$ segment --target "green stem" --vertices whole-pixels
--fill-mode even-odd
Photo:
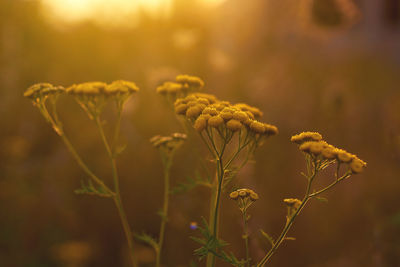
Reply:
[[[113,141],[111,146],[111,150],[115,155],[115,150],[117,146],[120,132],[121,121],[122,115],[121,117],[122,111],[122,105],[117,104],[117,121],[115,125],[115,129],[114,132]]]
[[[351,175],[348,173],[344,175],[336,180],[332,183],[326,187],[320,190],[309,195],[311,197],[315,197],[324,192],[328,190],[334,186],[338,183],[345,179],[349,177]]]
[[[228,169],[231,164],[234,160],[239,154],[243,148],[247,146],[250,143],[248,142],[245,143],[241,146],[239,145],[238,149],[233,155],[227,163],[224,168],[224,169]]]
[[[55,108],[55,103],[53,103],[53,111],[54,119],[49,113],[45,105],[41,106],[40,110],[52,125],[56,132],[59,134],[67,148],[75,159],[78,164],[91,179],[105,190],[109,194],[111,195],[116,206],[118,210],[128,242],[129,247],[131,252],[130,254],[132,262],[133,267],[137,267],[137,261],[134,254],[133,245],[133,239],[132,233],[129,226],[126,215],[123,208],[121,199],[120,194],[118,176],[115,159],[114,158],[104,134],[103,128],[102,128],[99,117],[96,117],[96,124],[99,129],[101,137],[106,148],[108,154],[111,160],[112,170],[114,181],[115,193],[99,178],[95,175],[83,161],[72,144],[64,133]],[[116,135],[118,135],[121,112],[119,112],[119,117],[117,122]]]
[[[212,130],[211,128],[209,132],[208,128],[205,129],[211,144],[216,156],[219,154],[217,149],[213,138]]]
[[[264,266],[267,261],[271,258],[274,253],[278,248],[284,240],[294,221],[296,217],[300,212],[308,201],[310,196],[306,196],[303,200],[301,204],[294,214],[291,217],[285,226],[282,232],[278,238],[274,245],[271,249],[261,261],[257,265],[257,267]]]
[[[264,266],[267,261],[271,258],[274,253],[285,239],[287,234],[291,227],[294,222],[295,219],[304,207],[310,198],[310,192],[312,183],[317,173],[317,169],[315,163],[314,165],[314,170],[312,174],[308,173],[312,176],[309,177],[306,192],[304,197],[300,205],[297,210],[293,213],[289,220],[286,223],[284,228],[278,238],[275,242],[272,247],[269,251],[264,257],[257,265],[257,267],[261,267]]]
[[[101,179],[97,177],[83,161],[72,144],[67,137],[62,129],[62,125],[58,117],[56,110],[55,104],[53,101],[53,116],[51,116],[47,109],[46,105],[42,104],[39,109],[52,126],[55,131],[59,135],[69,151],[75,159],[78,164],[91,179],[105,190],[109,195],[116,195],[108,186],[107,187]],[[54,120],[53,118],[54,115]]]
[[[136,256],[134,252],[133,243],[133,241],[132,236],[133,238],[132,232],[127,219],[126,214],[122,205],[122,202],[119,194],[113,197],[114,202],[118,210],[119,215],[122,223],[125,235],[127,239],[128,245],[130,252],[130,256],[132,264],[133,267],[137,267],[138,265]]]
[[[217,237],[218,231],[218,219],[219,213],[220,199],[222,188],[224,171],[221,158],[220,157],[217,161],[219,171],[218,180],[218,184],[216,201],[214,211],[214,218],[213,227],[212,227],[215,238],[219,238]]]
[[[245,241],[245,245],[246,261],[246,266],[249,267],[250,265],[249,247],[248,242],[249,238],[248,234],[247,211],[248,210],[244,209],[243,214],[244,233],[243,237]]]
[[[159,267],[161,263],[161,254],[164,240],[165,232],[166,225],[168,216],[169,198],[170,192],[170,167],[172,162],[169,158],[164,165],[164,194],[163,211],[161,224],[160,228],[158,245],[156,253],[156,267]]]
[[[66,134],[59,135],[62,139],[67,148],[70,152],[77,162],[78,164],[83,170],[93,181],[106,190],[108,194],[110,194],[114,196],[115,194],[108,186],[104,184],[104,182],[93,173],[83,161],[78,154],[73,146],[65,135]]]
[[[111,149],[105,136],[104,130],[101,123],[99,116],[95,116],[95,121],[99,131],[101,137],[107,152],[110,159],[112,169],[112,173],[114,184],[115,195],[113,197],[114,202],[117,208],[122,224],[127,241],[130,252],[130,257],[132,262],[132,266],[138,266],[136,257],[134,252],[133,243],[133,237],[131,229],[129,224],[127,218],[125,211],[123,207],[121,198],[119,182],[119,178],[117,170],[115,156]],[[116,120],[119,124],[120,119]],[[118,125],[116,129],[120,128]],[[119,117],[122,115],[119,113]]]
[[[213,211],[213,215],[211,221],[210,229],[213,233],[214,238],[218,239],[219,223],[220,198],[222,190],[223,180],[224,170],[222,160],[222,155],[220,155],[217,160],[217,185],[215,197],[215,201],[212,201],[215,205],[211,207]],[[215,255],[209,255],[207,258],[207,262],[206,267],[212,266],[211,267],[215,266]]]
[[[216,173],[216,176],[214,181],[212,185],[211,186],[211,197],[210,202],[209,217],[209,221],[210,231],[213,231],[213,228],[212,228],[215,216],[215,210],[216,200],[217,196],[216,191],[218,180],[218,173]],[[207,255],[206,266],[209,267],[213,266],[213,262],[215,261],[215,255],[210,253],[210,254]]]

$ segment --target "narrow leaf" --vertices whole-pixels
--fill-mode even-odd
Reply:
[[[323,197],[315,197],[316,199],[322,202],[323,202],[327,203],[328,201],[328,199]]]
[[[275,242],[273,238],[268,234],[261,229],[260,230],[261,234],[269,241],[272,246],[276,245],[275,244]]]
[[[146,244],[152,247],[156,250],[158,250],[158,244],[156,240],[154,238],[147,234],[143,232],[142,234],[134,234],[134,236],[137,240],[141,241]]]

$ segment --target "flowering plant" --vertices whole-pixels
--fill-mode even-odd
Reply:
[[[172,190],[170,188],[170,170],[175,152],[185,141],[188,134],[197,134],[204,144],[212,158],[214,176],[209,178],[200,178],[196,183],[206,185],[210,190],[209,220],[204,219],[201,226],[193,225],[193,228],[198,228],[201,236],[191,238],[201,246],[193,252],[200,260],[206,258],[206,267],[215,266],[218,259],[235,266],[247,267],[252,266],[264,266],[284,241],[293,239],[287,235],[296,218],[311,199],[323,200],[322,194],[344,180],[355,174],[361,173],[367,164],[353,154],[328,144],[318,132],[305,132],[292,136],[291,141],[298,145],[305,158],[306,171],[301,173],[306,179],[307,183],[303,199],[291,198],[283,199],[287,209],[286,221],[280,234],[275,238],[261,230],[261,234],[267,239],[271,246],[263,258],[257,261],[251,257],[248,244],[250,236],[248,226],[250,206],[261,198],[254,190],[245,188],[239,189],[232,187],[237,172],[254,156],[254,151],[273,136],[278,135],[278,127],[261,121],[263,114],[259,109],[244,103],[233,104],[227,101],[219,100],[216,96],[198,92],[205,84],[200,78],[187,75],[178,75],[175,81],[166,82],[157,88],[157,92],[166,98],[185,127],[186,134],[176,133],[169,136],[154,136],[149,142],[159,150],[164,170],[164,198],[163,207],[160,213],[161,219],[160,231],[157,239],[145,234],[134,234],[127,219],[121,197],[116,159],[124,147],[119,146],[120,126],[124,105],[129,97],[140,89],[132,82],[119,80],[108,84],[101,82],[90,82],[73,85],[67,88],[46,83],[36,84],[27,89],[23,96],[29,98],[60,137],[88,178],[75,193],[92,195],[111,199],[118,210],[129,248],[132,266],[139,266],[134,247],[134,238],[151,246],[156,254],[155,266],[159,267],[162,263],[161,253],[168,219],[169,201]],[[57,113],[57,100],[62,93],[72,96],[96,126],[109,159],[113,180],[113,186],[108,185],[90,169],[75,149],[66,134]],[[231,252],[226,251],[227,243],[219,236],[221,194],[226,194],[236,202],[242,215],[245,258],[239,259]],[[104,108],[109,102],[115,106],[115,121],[112,142],[105,134],[101,117]],[[316,188],[314,183],[320,173],[330,166],[335,166],[335,173],[331,183],[321,188]]]

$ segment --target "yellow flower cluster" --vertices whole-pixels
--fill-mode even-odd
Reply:
[[[290,217],[297,211],[301,204],[301,201],[299,199],[293,198],[288,198],[283,200],[287,207],[288,214],[287,220]]]
[[[283,200],[286,205],[291,208],[297,209],[301,204],[301,201],[298,199],[292,198],[288,198]]]
[[[158,135],[153,137],[150,139],[150,143],[155,147],[159,149],[164,151],[169,152],[173,151],[183,144],[183,143],[187,138],[186,134],[178,133],[173,133],[172,135],[168,136],[162,136]]]
[[[225,128],[231,132],[235,132],[245,128],[250,132],[255,134],[268,136],[277,134],[279,129],[275,126],[261,122],[255,119],[261,117],[262,113],[258,108],[252,107],[246,104],[232,104],[226,101],[219,101],[214,95],[200,94],[191,94],[184,98],[180,98],[175,101],[175,112],[180,115],[184,115],[188,119],[193,122],[193,127],[200,133],[208,127],[217,128]]]
[[[245,212],[249,206],[250,207],[257,199],[258,201],[259,197],[257,193],[250,189],[239,189],[235,191],[234,191],[229,194],[229,197],[237,202],[239,209],[243,212]]]
[[[204,86],[204,82],[199,78],[194,76],[184,75],[178,75],[176,78],[176,82],[166,82],[164,83],[156,89],[157,93],[165,95],[180,96],[186,96],[188,93],[199,90]]]
[[[111,83],[112,84],[107,84],[103,82],[87,82],[79,84],[75,84],[67,88],[66,91],[68,94],[82,96],[96,96],[100,95],[109,96],[114,96],[129,95],[139,90],[135,83],[127,81],[122,80],[118,80]]]
[[[238,189],[238,190],[231,192],[229,196],[232,200],[236,200],[239,198],[243,199],[246,198],[250,198],[250,200],[255,201],[259,199],[259,198],[258,194],[253,191],[254,190],[248,189]]]
[[[204,86],[204,82],[199,78],[194,76],[186,75],[179,75],[176,77],[176,81],[181,84],[184,86],[182,87],[188,88],[190,87],[200,89]]]
[[[302,132],[302,133],[295,135],[291,137],[291,141],[298,144],[301,144],[307,141],[318,141],[322,140],[322,137],[320,133],[316,132]]]
[[[124,103],[131,95],[139,90],[135,83],[127,81],[122,80],[118,80],[108,84],[101,82],[87,82],[79,84],[75,84],[67,88],[66,91],[69,94],[74,96],[77,101],[81,106],[87,113],[91,119],[99,115],[107,102],[107,100],[114,100],[117,105],[118,109],[121,110]]]
[[[55,86],[49,83],[40,83],[30,86],[24,93],[24,97],[31,99],[36,101],[37,99],[44,98],[51,95],[56,95],[64,92],[66,90],[61,86]]]
[[[345,163],[349,165],[351,171],[355,174],[359,173],[363,171],[367,164],[355,155],[348,152],[342,149],[333,146],[322,140],[321,134],[314,132],[304,132],[297,135],[292,136],[291,141],[299,144],[299,149],[302,151],[315,157],[320,157],[325,160],[335,160],[340,163]]]

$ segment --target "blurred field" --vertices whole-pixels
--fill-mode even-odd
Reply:
[[[205,91],[232,102],[245,102],[261,108],[265,115],[263,121],[277,125],[281,132],[257,151],[254,162],[247,165],[238,176],[239,185],[255,189],[261,198],[250,210],[252,235],[251,246],[253,259],[260,259],[268,245],[258,236],[260,228],[274,235],[278,234],[285,221],[285,208],[281,199],[288,197],[302,197],[306,184],[299,173],[304,169],[304,160],[296,146],[290,143],[290,136],[305,130],[320,131],[328,142],[356,154],[368,163],[365,173],[353,177],[327,193],[328,203],[313,201],[301,214],[289,235],[296,237],[296,241],[286,242],[272,258],[270,266],[344,267],[363,266],[394,267],[400,265],[400,0],[303,0],[294,2],[289,0],[226,0],[214,5],[205,5],[193,0],[171,0],[169,12],[159,17],[141,9],[122,24],[102,23],[101,12],[95,18],[71,23],[50,16],[53,11],[42,7],[37,0],[1,0],[0,7],[0,266],[11,267],[84,266],[128,266],[127,249],[118,215],[110,200],[86,196],[78,196],[73,193],[85,176],[54,132],[28,100],[22,97],[24,90],[33,83],[44,82],[63,85],[96,80],[108,82],[119,79],[133,80],[141,89],[126,106],[122,127],[122,139],[128,146],[118,163],[121,175],[122,195],[131,225],[136,232],[145,231],[154,236],[158,234],[159,217],[156,213],[161,206],[163,188],[161,161],[148,140],[155,134],[168,134],[182,130],[171,109],[155,91],[157,85],[182,73],[200,76],[206,82]],[[166,236],[164,259],[166,266],[188,266],[197,245],[188,237],[195,234],[189,227],[190,222],[199,221],[201,214],[208,215],[208,190],[197,188],[187,193],[173,196],[171,214]],[[63,97],[60,101],[60,114],[67,132],[82,155],[101,177],[110,177],[108,161],[95,128],[71,98]],[[222,201],[222,237],[229,242],[236,255],[244,257],[239,211],[225,195]],[[207,152],[196,137],[192,136],[179,152],[172,170],[172,180],[175,185],[194,173],[197,167],[193,146],[199,146],[202,154]],[[150,266],[154,256],[148,248],[138,244],[141,260]],[[106,118],[111,124],[113,115],[108,111]]]

